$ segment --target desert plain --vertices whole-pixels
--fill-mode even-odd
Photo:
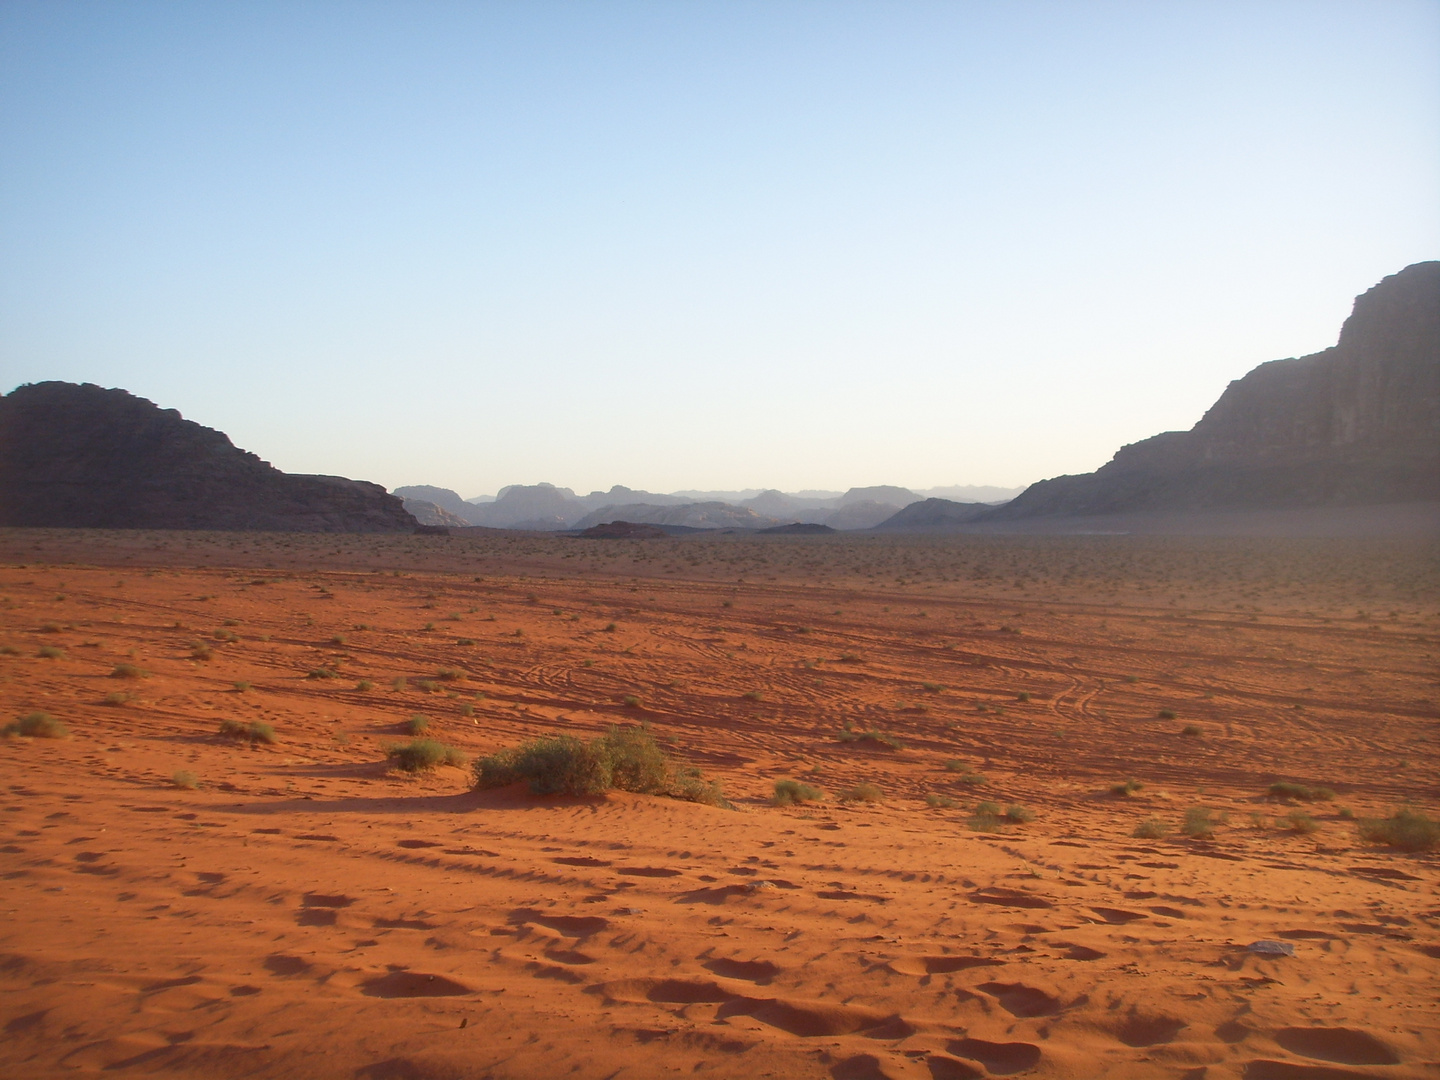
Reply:
[[[1158,1077],[1267,1080],[1440,1077],[1440,856],[1367,842],[1356,823],[1408,806],[1434,817],[1440,804],[1440,563],[1435,542],[1136,537],[701,537],[623,542],[511,534],[347,536],[0,529],[0,723],[43,710],[69,735],[0,740],[0,1075],[17,1078],[81,1075],[453,1080],[487,1077]],[[646,724],[678,762],[721,784],[731,809],[651,795],[536,796],[522,786],[476,792],[471,769],[454,764],[408,773],[386,758],[418,716],[429,736],[473,759],[539,736]],[[824,798],[774,806],[777,781],[819,788]],[[1333,799],[1275,797],[1274,783],[1330,789]],[[273,731],[274,742],[222,736],[229,731]]]

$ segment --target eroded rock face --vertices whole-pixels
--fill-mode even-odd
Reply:
[[[1264,363],[1232,384],[1190,432],[1167,432],[1123,448],[1097,473],[1041,481],[986,518],[999,520],[1053,514],[1091,514],[1126,511],[1375,504],[1440,498],[1440,262],[1424,262],[1388,277],[1358,298],[1335,346],[1313,355]]]
[[[398,500],[376,484],[329,476],[285,474],[250,453],[236,448],[223,433],[200,425],[123,390],[56,382],[25,385],[0,398],[0,526],[208,529],[314,532],[412,531],[417,523]]]

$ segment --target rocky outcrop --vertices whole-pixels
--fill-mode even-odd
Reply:
[[[448,529],[469,527],[469,521],[430,501],[414,498],[403,498],[403,507],[422,526]]]
[[[966,503],[938,498],[930,498],[907,506],[874,527],[874,531],[904,532],[944,531],[952,526],[978,520],[995,509],[991,505],[983,503]]]
[[[651,524],[616,521],[588,527],[579,534],[582,538],[595,539],[661,539],[669,535],[661,527]]]
[[[250,453],[236,448],[223,433],[200,425],[123,390],[58,382],[25,385],[0,398],[0,525],[10,526],[342,532],[412,531],[417,524],[398,499],[376,484],[329,476],[285,474]]]
[[[1122,449],[1096,473],[1040,481],[986,518],[999,521],[1050,515],[1088,515],[1138,511],[1346,506],[1440,499],[1440,262],[1417,263],[1385,279],[1357,299],[1335,346],[1307,357],[1266,362],[1232,384],[1190,432],[1166,432]]]
[[[432,504],[454,517],[457,521],[446,524],[474,524],[471,519],[472,512],[476,510],[476,506],[464,500],[454,490],[428,485],[412,485],[393,488],[392,493],[405,501],[409,510],[411,502]]]

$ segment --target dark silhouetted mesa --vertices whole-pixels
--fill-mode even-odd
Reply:
[[[367,532],[413,530],[417,523],[397,499],[375,484],[336,477],[286,474],[236,446],[222,433],[195,423],[122,390],[58,382],[23,385],[0,399],[0,526],[211,529],[307,532]]]
[[[1440,261],[1411,265],[1359,296],[1335,346],[1313,355],[1264,363],[1233,383],[1190,432],[1166,432],[1122,449],[1096,473],[1039,481],[1011,502],[984,516],[988,520],[1159,510],[1352,506],[1440,499]]]

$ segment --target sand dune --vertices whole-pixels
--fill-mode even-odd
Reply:
[[[527,537],[324,536],[0,531],[0,721],[44,709],[70,728],[70,738],[0,741],[5,919],[0,926],[0,1073],[20,1078],[79,1074],[392,1078],[733,1076],[1342,1078],[1435,1076],[1440,1068],[1440,858],[1365,844],[1345,815],[1382,816],[1406,800],[1434,816],[1440,583],[1433,544],[1118,537],[736,538],[606,542]],[[418,713],[435,737],[474,756],[557,729],[587,735],[640,721],[727,791],[735,811],[622,792],[598,799],[532,796],[521,787],[474,793],[467,768],[408,774],[387,767],[384,749]],[[824,788],[823,802],[771,807],[772,786],[789,778]],[[1266,798],[1276,780],[1336,789],[1330,801],[1283,803]],[[979,802],[1029,808],[1033,821],[969,827]],[[1195,806],[1229,818],[1206,840],[1177,832]],[[271,725],[275,743],[220,737],[220,723]],[[882,792],[880,801],[839,801],[862,782]],[[1149,840],[1131,832],[1152,817],[1173,831]],[[1293,812],[1314,818],[1313,833],[1281,826]]]

